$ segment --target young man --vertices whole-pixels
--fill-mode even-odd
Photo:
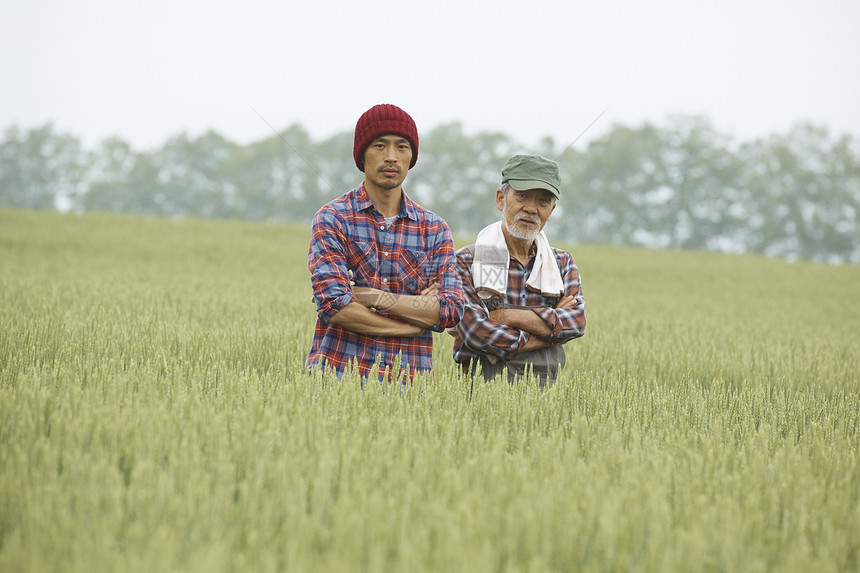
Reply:
[[[456,338],[453,356],[465,371],[474,375],[479,366],[486,380],[506,370],[510,381],[531,372],[539,378],[541,387],[555,383],[559,369],[566,363],[563,344],[585,334],[585,305],[578,268],[570,252],[551,247],[543,230],[560,196],[560,180],[556,163],[537,155],[515,155],[509,159],[502,171],[502,185],[496,192],[496,205],[501,213],[501,221],[488,226],[479,233],[475,244],[456,251],[457,266],[463,285],[466,302],[463,318],[455,329],[449,330]]]
[[[393,105],[381,104],[371,108],[358,119],[354,139],[354,160],[365,179],[360,186],[323,206],[314,216],[308,261],[318,317],[306,366],[334,370],[339,378],[353,363],[365,378],[378,361],[380,378],[401,375],[394,371],[396,365],[410,373],[432,370],[432,331],[440,332],[455,325],[462,315],[464,302],[459,277],[454,265],[454,252],[450,229],[440,217],[409,199],[401,185],[417,160],[419,140],[415,123],[405,111]]]

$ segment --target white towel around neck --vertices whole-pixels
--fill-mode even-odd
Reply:
[[[505,296],[507,289],[507,278],[510,256],[502,229],[502,221],[497,221],[481,230],[477,236],[471,271],[474,286],[481,298],[489,298],[493,296]],[[534,264],[526,285],[546,296],[560,296],[565,288],[556,258],[545,234],[542,230],[536,239],[537,250]]]

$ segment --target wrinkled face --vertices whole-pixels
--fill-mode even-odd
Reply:
[[[383,189],[395,189],[400,187],[407,175],[412,158],[412,148],[409,140],[399,135],[387,134],[374,139],[368,146],[364,153],[364,162],[365,184]]]
[[[543,189],[519,190],[510,187],[506,194],[501,189],[497,190],[497,207],[501,212],[502,225],[509,234],[518,239],[533,241],[544,227],[556,204],[555,197],[549,192]]]

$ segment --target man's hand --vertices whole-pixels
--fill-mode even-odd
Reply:
[[[420,296],[431,295],[436,294],[441,286],[437,281],[436,283],[432,283],[427,287],[422,290],[419,294]]]
[[[351,289],[353,296],[358,303],[365,307],[375,311],[381,310],[384,311],[391,307],[397,301],[398,295],[378,289],[370,287],[364,287],[352,286]]]
[[[575,296],[571,295],[565,295],[558,301],[555,307],[557,309],[570,309],[576,307],[576,300]]]
[[[537,337],[532,335],[528,335],[526,342],[518,349],[517,353],[530,351],[535,350],[542,348],[556,346]]]

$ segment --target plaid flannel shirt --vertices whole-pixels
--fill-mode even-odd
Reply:
[[[476,291],[471,274],[473,254],[467,247],[456,251],[456,262],[466,300],[463,316],[456,329],[460,338],[454,342],[453,356],[455,361],[462,364],[465,371],[474,356],[479,354],[494,355],[503,360],[510,360],[527,340],[528,334],[520,330],[490,320],[488,309]],[[584,335],[586,322],[585,305],[578,268],[572,255],[564,250],[552,248],[561,272],[565,295],[574,295],[577,304],[572,308],[556,310],[550,306],[532,310],[548,324],[552,332],[545,340],[554,344],[562,344]],[[527,265],[522,265],[516,258],[510,258],[505,303],[526,306],[546,305],[550,303],[540,293],[525,287],[535,261],[536,246],[532,245]]]
[[[462,315],[464,302],[459,277],[454,265],[454,248],[449,227],[439,216],[415,203],[403,191],[400,211],[390,227],[368,197],[363,184],[322,207],[314,217],[308,259],[318,318],[306,364],[308,368],[322,365],[335,369],[339,376],[355,361],[361,375],[366,376],[378,359],[380,376],[386,367],[394,367],[399,355],[401,367],[411,372],[432,370],[432,334],[429,329],[415,337],[388,337],[361,335],[329,322],[332,317],[353,300],[347,271],[352,271],[356,286],[375,287],[395,294],[416,295],[433,282],[441,284],[436,295],[440,305],[440,320],[431,330],[439,332],[456,324]],[[398,320],[396,316],[381,312],[382,316]]]

